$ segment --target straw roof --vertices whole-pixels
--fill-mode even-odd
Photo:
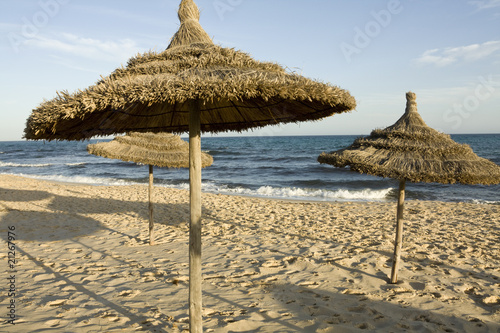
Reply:
[[[188,131],[190,100],[200,100],[201,114],[201,132],[239,131],[274,124],[315,120],[354,109],[356,105],[355,99],[346,91],[330,84],[312,80],[291,72],[275,63],[256,61],[244,52],[215,45],[199,23],[199,10],[192,0],[182,0],[179,10],[180,27],[166,50],[162,52],[148,52],[130,59],[127,66],[118,69],[89,88],[72,93],[59,92],[56,98],[44,102],[32,112],[28,120],[24,135],[26,139],[69,140],[81,140],[96,136],[102,136],[133,131],[182,133]]]
[[[161,167],[176,168],[185,168],[189,167],[189,144],[176,135],[168,133],[142,133],[132,132],[127,135],[116,137],[111,142],[104,142],[87,145],[87,151],[91,154],[108,158],[119,159],[128,162],[132,162],[139,163]],[[213,158],[208,154],[202,152],[202,167],[210,166],[213,162]]]
[[[417,111],[416,95],[409,91],[406,95],[407,103],[405,113],[395,124],[384,129],[373,130],[370,136],[356,139],[352,145],[344,149],[328,153],[323,153],[318,157],[318,161],[340,167],[350,166],[351,170],[378,176],[387,177],[414,182],[426,182],[474,184],[481,184],[488,185],[500,183],[500,166],[475,154],[469,145],[456,143],[450,136],[439,132],[427,126]]]

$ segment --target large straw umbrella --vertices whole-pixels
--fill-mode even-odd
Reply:
[[[404,199],[405,195],[405,182],[433,182],[447,184],[453,183],[490,185],[500,183],[500,167],[491,161],[477,156],[468,145],[456,143],[447,135],[439,132],[427,126],[417,111],[416,96],[413,92],[408,92],[406,96],[407,102],[405,113],[395,124],[389,127],[372,131],[370,136],[356,139],[352,145],[344,149],[328,153],[323,153],[318,157],[318,161],[340,167],[349,166],[351,170],[372,175],[399,179],[396,235],[394,255],[391,277],[391,283],[396,283],[402,245]]]
[[[154,245],[154,235],[153,204],[152,199],[153,177],[153,166],[172,168],[189,168],[189,144],[178,136],[168,133],[146,133],[132,132],[127,135],[116,137],[111,142],[103,142],[87,145],[87,151],[92,154],[103,157],[149,165],[149,185],[148,189],[149,213],[149,241],[150,245]],[[209,166],[213,163],[213,158],[208,154],[202,153],[201,158],[202,168]]]
[[[126,67],[119,69],[89,88],[72,94],[65,92],[59,93],[55,99],[42,103],[29,117],[25,131],[25,139],[45,139],[82,140],[98,135],[108,135],[130,131],[151,132],[189,133],[190,157],[190,296],[190,332],[201,332],[201,159],[200,132],[211,132],[238,131],[274,124],[315,120],[354,109],[356,105],[354,98],[346,91],[332,85],[308,79],[295,73],[291,73],[275,63],[258,62],[245,53],[215,45],[199,23],[199,11],[193,0],[181,0],[178,14],[181,24],[166,50],[159,53],[151,52],[131,58]]]

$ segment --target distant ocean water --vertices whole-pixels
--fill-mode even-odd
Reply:
[[[212,155],[214,159],[213,165],[202,170],[202,188],[205,192],[274,198],[323,201],[395,201],[398,184],[396,180],[359,174],[345,168],[341,169],[319,164],[316,157],[321,153],[339,149],[350,145],[358,136],[340,136],[212,137],[202,137],[202,150]],[[94,156],[87,153],[86,146],[90,143],[109,141],[104,138],[81,142],[54,142],[22,141],[0,142],[0,174],[9,174],[48,180],[98,185],[148,184],[148,166]],[[430,200],[500,204],[500,185],[486,186],[451,185],[416,183],[407,183],[407,200]],[[500,164],[500,134],[482,134],[478,135],[451,135],[455,141],[469,144],[478,155]],[[155,185],[185,189],[189,189],[189,174],[187,169],[177,169],[155,168]]]

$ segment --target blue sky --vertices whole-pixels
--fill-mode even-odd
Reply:
[[[200,22],[215,43],[247,52],[258,60],[276,62],[307,77],[336,85],[350,91],[359,103],[355,111],[314,122],[276,126],[231,135],[313,135],[368,134],[372,129],[390,126],[403,114],[405,106],[405,92],[415,91],[420,113],[428,125],[446,133],[500,133],[500,0],[276,0],[195,0],[202,12]],[[61,90],[73,91],[87,87],[127,62],[130,57],[150,50],[163,51],[180,24],[176,15],[180,0],[1,0],[0,5],[0,141],[21,140],[27,116],[45,99],[51,99]]]

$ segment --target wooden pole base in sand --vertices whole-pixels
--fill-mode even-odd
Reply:
[[[153,210],[152,194],[153,182],[153,165],[149,165],[149,191],[148,189],[149,197],[149,241],[150,245],[154,245],[154,234],[153,227],[154,229]]]
[[[200,106],[198,101],[190,101],[189,139],[189,155],[190,199],[190,221],[189,244],[189,313],[190,333],[202,333],[202,281],[201,258],[201,167],[201,153]]]
[[[401,253],[402,249],[403,233],[403,217],[405,194],[405,180],[400,180],[399,187],[398,195],[397,218],[396,233],[394,253],[393,259],[393,263],[391,275],[391,284],[397,283],[397,275],[400,262]]]

